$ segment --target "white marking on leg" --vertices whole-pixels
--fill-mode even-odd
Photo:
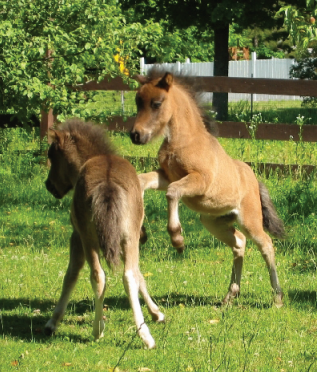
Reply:
[[[152,317],[153,321],[160,322],[164,322],[165,316],[164,318],[164,314],[159,311],[159,307],[155,304],[148,293],[145,281],[141,273],[139,273],[139,279],[140,283],[139,286],[139,290],[146,304],[147,304],[148,310]]]
[[[239,237],[235,236],[236,242],[236,247],[239,248],[245,248],[245,242],[241,239]]]
[[[136,325],[138,333],[141,338],[149,349],[155,347],[155,343],[146,324],[145,324],[138,296],[139,288],[136,278],[132,270],[125,270],[124,275],[124,283],[129,299],[133,312],[134,318]]]
[[[179,227],[180,225],[179,215],[178,210],[178,206],[176,202],[174,200],[172,203],[171,201],[171,206],[169,220],[169,225],[171,229],[175,229]]]
[[[101,267],[100,267],[97,274],[98,278],[98,282],[92,274],[91,277],[91,282],[92,286],[95,296],[95,318],[93,324],[93,331],[92,333],[95,339],[103,338],[103,333],[105,325],[103,319],[103,304],[105,288],[105,274]]]
[[[230,211],[230,214],[234,214],[238,216],[239,214],[239,210],[238,209],[234,209]]]

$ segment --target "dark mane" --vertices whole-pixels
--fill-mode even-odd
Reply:
[[[107,135],[107,131],[102,127],[91,122],[85,122],[79,118],[68,119],[68,120],[58,127],[58,129],[69,132],[71,136],[75,142],[79,150],[87,154],[88,152],[92,156],[101,155],[114,154],[118,153],[115,148],[108,139]]]
[[[172,73],[173,76],[177,85],[182,86],[193,99],[195,102],[200,112],[201,117],[205,126],[209,133],[216,137],[218,136],[218,127],[216,121],[212,117],[212,115],[209,110],[204,107],[202,100],[202,95],[204,92],[202,88],[199,84],[195,83],[193,79],[196,76],[184,75],[181,73]],[[163,65],[156,65],[148,70],[147,74],[148,82],[159,79],[164,76],[168,72]]]

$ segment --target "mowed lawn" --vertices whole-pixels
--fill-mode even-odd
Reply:
[[[148,190],[145,195],[147,242],[140,250],[140,266],[152,296],[166,316],[166,324],[157,324],[152,322],[145,305],[142,305],[146,321],[157,344],[156,350],[146,351],[136,332],[131,310],[122,283],[122,267],[112,274],[103,263],[106,272],[107,286],[104,304],[106,323],[105,337],[96,343],[91,336],[94,313],[94,303],[87,265],[83,270],[64,318],[56,334],[51,337],[45,336],[43,329],[60,295],[63,278],[68,262],[68,245],[71,231],[69,219],[70,195],[60,201],[55,200],[44,188],[47,171],[46,166],[40,166],[32,157],[3,152],[0,168],[2,181],[0,185],[0,331],[0,371],[252,371],[317,371],[317,337],[316,212],[317,200],[316,175],[273,175],[268,179],[258,176],[268,187],[279,214],[286,224],[287,237],[284,241],[275,240],[278,273],[284,293],[284,307],[278,309],[272,306],[272,295],[266,265],[257,249],[248,241],[243,271],[241,296],[229,306],[220,306],[229,284],[232,262],[232,251],[212,237],[200,224],[198,216],[180,203],[180,215],[187,247],[181,256],[171,247],[166,228],[166,203],[164,194]],[[149,171],[152,167],[150,160],[148,165],[137,165],[139,171]]]

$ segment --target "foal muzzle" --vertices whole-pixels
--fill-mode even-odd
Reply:
[[[64,196],[61,196],[53,184],[48,178],[45,183],[46,188],[55,198],[60,199]]]
[[[130,137],[133,144],[138,145],[142,145],[147,143],[150,139],[150,135],[148,134],[142,134],[141,132],[134,130],[133,129],[130,133]]]

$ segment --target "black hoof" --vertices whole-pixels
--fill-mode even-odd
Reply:
[[[51,336],[55,333],[53,331],[50,327],[45,327],[44,330],[44,334],[47,336]]]
[[[184,252],[185,248],[185,246],[180,246],[182,247],[177,247],[176,249],[179,254],[182,254]]]

